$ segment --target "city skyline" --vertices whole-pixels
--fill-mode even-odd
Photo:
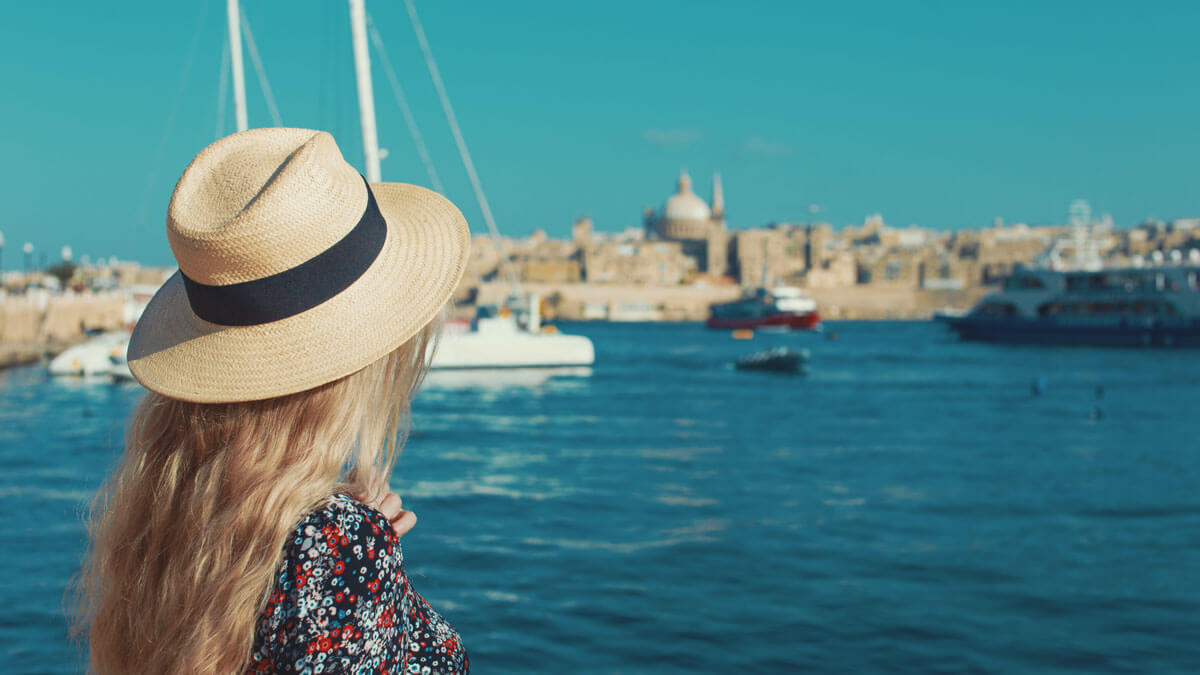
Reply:
[[[501,7],[485,3],[417,3],[502,233],[518,239],[536,228],[565,239],[576,216],[589,215],[603,232],[639,226],[643,207],[661,208],[685,166],[708,201],[708,175],[722,173],[731,229],[808,219],[808,204],[821,204],[820,219],[841,226],[881,212],[889,225],[940,230],[987,227],[994,218],[1036,224],[1065,222],[1068,203],[1082,197],[1123,227],[1145,220],[1200,216],[1200,192],[1192,166],[1200,151],[1200,94],[1188,85],[1200,74],[1200,59],[1188,47],[1200,9],[1188,3],[1158,3],[1132,14],[1116,3],[1013,4],[965,7],[930,2],[899,7],[875,2],[820,8],[762,2],[741,9],[714,3],[609,3],[602,7],[527,1]],[[128,258],[155,265],[171,263],[162,224],[171,187],[189,159],[217,136],[224,3],[159,4],[132,2],[124,15],[82,2],[73,13],[38,4],[20,6],[0,33],[8,104],[0,108],[8,150],[0,167],[8,207],[0,220],[6,269],[19,268],[25,240],[53,261],[64,244],[80,255]],[[344,3],[293,3],[294,12],[269,3],[243,3],[284,124],[333,130],[349,162],[362,166]],[[485,231],[400,3],[368,2],[448,193],[480,234]],[[429,184],[376,55],[372,59],[385,179]],[[251,127],[272,123],[248,55],[247,82]],[[233,131],[227,99],[223,132]]]

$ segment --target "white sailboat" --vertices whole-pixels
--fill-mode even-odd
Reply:
[[[502,262],[513,300],[500,307],[482,308],[468,330],[447,330],[443,336],[432,360],[432,369],[554,368],[591,366],[594,362],[594,347],[590,339],[584,336],[561,334],[554,330],[543,330],[540,320],[539,301],[536,295],[521,293],[518,282],[506,262]],[[377,139],[373,94],[367,38],[367,18],[363,0],[349,0],[357,84],[367,178],[373,182],[380,180],[380,156]],[[414,31],[491,237],[499,241],[499,232],[412,0],[405,0]],[[382,43],[376,30],[371,33],[381,52]]]
[[[552,326],[540,327],[539,300],[536,295],[529,295],[529,310],[522,315],[507,308],[481,308],[470,329],[457,328],[452,324],[443,333],[433,360],[434,369],[499,368],[553,368],[589,366],[594,362],[594,350],[590,339],[583,336],[560,334]]]
[[[584,336],[559,334],[552,326],[541,326],[538,296],[531,294],[522,295],[512,270],[504,270],[511,287],[510,301],[501,307],[483,307],[469,329],[448,325],[433,356],[432,369],[442,370],[542,368],[560,375],[588,375],[595,356],[592,341]],[[369,182],[381,181],[380,162],[367,38],[368,28],[364,0],[349,0],[350,14],[366,174]],[[66,351],[50,363],[50,372],[57,375],[108,375],[116,379],[132,378],[124,358],[129,332],[108,333]],[[406,0],[408,11],[448,121],[491,235],[498,240],[499,233],[412,2]],[[237,132],[248,129],[242,47],[242,26],[248,27],[237,0],[226,0],[231,81]],[[251,53],[275,123],[281,123],[252,40]],[[405,109],[406,117],[435,186],[440,187],[409,112]],[[382,40],[372,25],[371,34],[382,56]],[[394,80],[390,67],[388,74]]]

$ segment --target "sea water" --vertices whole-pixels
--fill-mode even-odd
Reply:
[[[959,343],[936,323],[828,323],[824,333],[767,334],[745,341],[692,324],[578,324],[561,327],[593,338],[598,360],[590,373],[437,373],[414,405],[414,429],[392,483],[421,521],[402,541],[413,585],[461,631],[476,673],[813,672],[1199,672],[1200,660],[1200,351],[1049,349]],[[82,510],[120,451],[125,418],[141,394],[138,385],[51,379],[37,366],[0,372],[0,672],[78,672],[83,668],[67,634],[63,594],[84,550]],[[806,347],[813,354],[808,374],[793,376],[734,371],[738,356],[774,346]]]

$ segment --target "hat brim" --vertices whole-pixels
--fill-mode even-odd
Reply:
[[[336,296],[305,312],[270,323],[233,327],[214,324],[195,316],[188,302],[181,274],[177,272],[155,294],[132,333],[128,353],[129,366],[134,377],[148,389],[172,398],[205,403],[261,400],[307,390],[354,373],[399,347],[435,318],[449,300],[465,271],[471,238],[466,220],[454,205],[436,192],[417,186],[395,183],[370,185],[387,225],[387,238],[377,258],[358,280]]]

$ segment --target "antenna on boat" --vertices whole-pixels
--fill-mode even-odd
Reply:
[[[244,131],[248,128],[241,35],[240,9],[238,0],[227,0],[227,17],[233,80],[234,102],[237,131]]]
[[[349,0],[350,14],[361,127],[364,152],[364,161],[367,181],[372,183],[381,181],[380,162],[368,49],[364,0]]]
[[[1090,204],[1084,199],[1075,199],[1069,207],[1069,217],[1073,249],[1071,268],[1082,270],[1098,270],[1103,266],[1099,250],[1099,241],[1100,233],[1092,219],[1092,212]]]

